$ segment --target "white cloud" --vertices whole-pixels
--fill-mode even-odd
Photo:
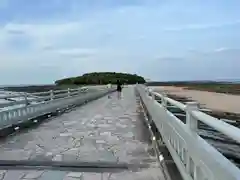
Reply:
[[[97,50],[95,49],[77,48],[74,48],[70,49],[58,49],[54,51],[54,50],[51,52],[56,53],[62,55],[64,55],[70,57],[88,57],[97,53]]]
[[[222,48],[218,48],[213,51],[218,52],[229,50],[231,49],[226,47],[220,47]]]
[[[9,23],[4,26],[4,29],[7,31],[21,31],[28,34],[40,34],[55,35],[62,34],[63,32],[75,30],[80,30],[81,25],[80,24],[79,22],[65,22],[67,23],[62,23],[44,24],[23,24]]]
[[[86,56],[90,54],[90,50],[77,48],[73,49],[58,49],[58,42],[60,41],[64,42],[69,34],[75,34],[81,32],[81,23],[77,22],[68,22],[70,23],[48,24],[21,24],[9,23],[4,26],[0,27],[0,50],[1,56],[0,61],[1,65],[0,67],[0,71],[4,69],[13,70],[19,68],[23,68],[27,69],[37,67],[48,67],[46,66],[57,67],[64,66],[66,59],[71,60],[71,56]],[[18,45],[13,41],[15,40],[20,37],[23,39],[27,39],[30,43],[28,47],[20,51],[16,51],[11,45]],[[24,41],[21,43],[25,43]]]
[[[9,2],[9,0],[1,0],[0,3],[0,10],[3,9],[4,9],[8,6]]]
[[[240,24],[240,20],[236,20],[238,21],[228,22],[221,23],[215,24],[216,23],[206,24],[188,24],[183,26],[171,27],[164,28],[165,31],[175,31],[192,30],[206,29],[213,28],[220,28],[222,27],[235,25]]]
[[[22,83],[29,80],[28,76],[32,76],[33,70],[38,71],[37,75],[41,74],[45,74],[44,68],[49,76],[51,76],[51,69],[54,73],[53,78],[73,76],[90,71],[111,71],[146,72],[147,76],[150,77],[178,78],[191,76],[191,73],[201,76],[202,74],[210,76],[214,71],[205,72],[197,70],[207,64],[219,64],[215,56],[208,53],[225,52],[225,47],[235,47],[239,45],[239,37],[237,33],[237,28],[232,31],[229,27],[227,33],[221,28],[221,32],[208,30],[208,28],[223,27],[240,23],[240,21],[231,21],[225,18],[224,23],[203,17],[201,13],[194,14],[196,10],[189,8],[185,14],[186,8],[181,9],[177,6],[173,9],[164,5],[161,7],[127,6],[122,6],[115,8],[108,8],[101,11],[96,11],[87,17],[79,16],[73,18],[77,21],[68,21],[68,17],[60,19],[49,19],[40,23],[31,23],[25,20],[23,24],[10,22],[0,28],[0,52],[1,56],[0,61],[0,76],[12,74],[17,74],[19,69],[26,77],[18,80]],[[16,39],[26,39],[29,44],[25,49],[22,48],[18,51],[12,47]],[[222,67],[226,64],[228,59],[234,59],[235,65],[237,62],[235,59],[236,54],[227,53],[224,57],[227,61],[218,55],[223,62]],[[196,31],[199,29],[207,29],[207,31]],[[151,63],[151,59],[157,59],[157,61]],[[189,33],[188,29],[197,30]],[[187,57],[186,54],[192,55],[192,58]],[[231,43],[228,39],[235,39]],[[48,77],[44,76],[45,80],[48,81]],[[222,70],[222,74],[230,74],[226,73]],[[36,76],[36,80],[42,78]],[[190,48],[196,51],[189,51]],[[205,54],[200,52],[205,50]],[[189,15],[193,12],[193,16]],[[229,64],[226,68],[230,68]]]
[[[219,51],[199,52],[190,54],[190,55],[183,58],[179,58],[165,57],[153,60],[152,62],[144,63],[141,68],[146,76],[150,77],[154,80],[204,80],[235,79],[239,79],[240,49],[233,49],[227,48],[229,49],[223,49]]]
[[[82,27],[81,23],[77,22],[66,22],[68,23],[38,24],[21,24],[9,23],[5,25],[2,29],[2,33],[3,32],[5,37],[10,36],[16,34],[23,34],[28,37],[31,38],[32,42],[32,46],[38,49],[45,48],[46,48],[46,46],[52,45],[52,46],[56,44],[58,40],[64,38],[64,36],[74,33],[74,34],[82,32],[81,31]]]

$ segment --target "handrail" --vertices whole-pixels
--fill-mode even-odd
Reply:
[[[214,147],[198,135],[197,127],[197,122],[200,121],[227,135],[231,138],[239,142],[240,129],[234,127],[228,124],[199,111],[196,103],[188,103],[185,105],[177,101],[168,98],[164,95],[150,91],[144,85],[137,85],[136,89],[140,95],[141,100],[161,135],[163,141],[168,149],[184,180],[206,179],[207,180],[240,180],[240,170],[238,167],[225,157]],[[186,112],[186,124],[184,123],[168,110],[166,102],[180,108]],[[155,100],[156,96],[161,98],[161,103]]]
[[[192,111],[192,114],[195,118],[211,127],[216,130],[222,133],[232,139],[239,143],[240,143],[240,129],[233,126],[223,121],[217,119],[202,112],[198,111]]]
[[[196,110],[194,111],[192,111],[191,114],[198,120],[206,124],[216,130],[222,133],[232,139],[239,143],[240,143],[240,129],[233,126],[223,121],[218,120],[218,119],[204,113],[200,111]],[[172,105],[173,105],[186,112],[187,110],[187,105],[185,105],[182,103],[167,97],[165,97],[162,95],[156,92],[149,92],[152,93],[154,95],[165,99],[165,101],[166,101]]]
[[[61,93],[68,92],[68,90],[58,90],[54,91],[54,93]]]
[[[32,102],[39,101],[44,101],[50,98],[52,99],[59,98],[67,96],[71,96],[77,94],[77,93],[86,92],[86,87],[83,87],[79,88],[71,89],[69,88],[65,90],[59,90],[51,91],[53,90],[48,91],[33,93],[21,93],[13,95],[0,96],[0,99],[5,99],[18,98],[22,98],[24,99],[8,102],[0,103],[0,108],[2,108],[16,105],[25,104],[27,105]],[[32,99],[29,99],[30,98]]]
[[[51,91],[43,91],[45,92],[41,92],[31,93],[31,95],[36,96],[38,96],[46,94],[50,94]],[[55,90],[54,92],[56,92]]]
[[[56,95],[51,91],[49,96],[39,96],[38,98],[31,100],[26,100],[27,103],[20,106],[12,106],[5,108],[1,109],[0,114],[0,130],[6,128],[6,127],[10,127],[14,124],[16,124],[27,121],[36,117],[50,113],[58,111],[59,109],[63,109],[69,107],[67,106],[83,104],[88,101],[90,101],[103,96],[111,92],[115,91],[115,89],[110,89],[104,88],[106,89],[102,89],[90,92],[85,92],[80,89],[77,90],[79,91],[73,91],[71,93],[68,89],[68,93],[60,94],[56,94]],[[21,101],[17,103],[24,103],[24,101]],[[37,102],[35,103],[29,103],[31,102]]]
[[[0,99],[9,99],[18,97],[22,97],[25,95],[22,93],[18,93],[20,94],[8,95],[4,96],[0,96]]]
[[[156,92],[150,91],[150,93],[158,97],[163,98],[168,102],[173,105],[184,111],[186,110],[186,105],[185,105],[182,103],[167,97],[166,95],[162,95],[162,94]]]

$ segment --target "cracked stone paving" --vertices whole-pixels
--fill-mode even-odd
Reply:
[[[150,167],[137,171],[124,171],[112,173],[110,172],[101,172],[97,173],[91,172],[79,172],[48,170],[28,170],[24,169],[20,170],[0,170],[0,180],[67,180],[116,180],[120,179],[143,180],[147,180],[164,179],[151,146],[148,140],[148,132],[144,126],[139,114],[139,108],[133,87],[128,87],[123,90],[122,99],[118,100],[116,93],[111,94],[111,98],[104,97],[77,108],[60,116],[52,118],[42,123],[38,127],[26,130],[10,136],[5,139],[0,141],[0,160],[30,160],[66,161],[72,162],[83,161],[94,162],[98,161],[118,163],[118,162],[135,163],[148,163]]]

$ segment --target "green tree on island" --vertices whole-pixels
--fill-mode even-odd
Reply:
[[[129,84],[134,84],[138,83],[140,84],[145,83],[145,79],[142,77],[135,74],[122,73],[112,72],[95,72],[91,73],[83,74],[82,76],[74,77],[58,80],[54,83],[57,85],[95,85],[93,84],[99,85],[112,83],[110,84],[116,84],[117,80],[119,80],[122,82],[120,83]]]

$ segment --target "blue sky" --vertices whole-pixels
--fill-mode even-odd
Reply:
[[[0,0],[0,84],[26,84],[51,83],[55,80],[61,78],[80,75],[87,72],[96,71],[117,71],[137,73],[153,80],[181,80],[204,79],[240,79],[240,15],[239,11],[240,1],[236,0],[212,0],[208,1],[196,0],[118,0],[35,0]]]

